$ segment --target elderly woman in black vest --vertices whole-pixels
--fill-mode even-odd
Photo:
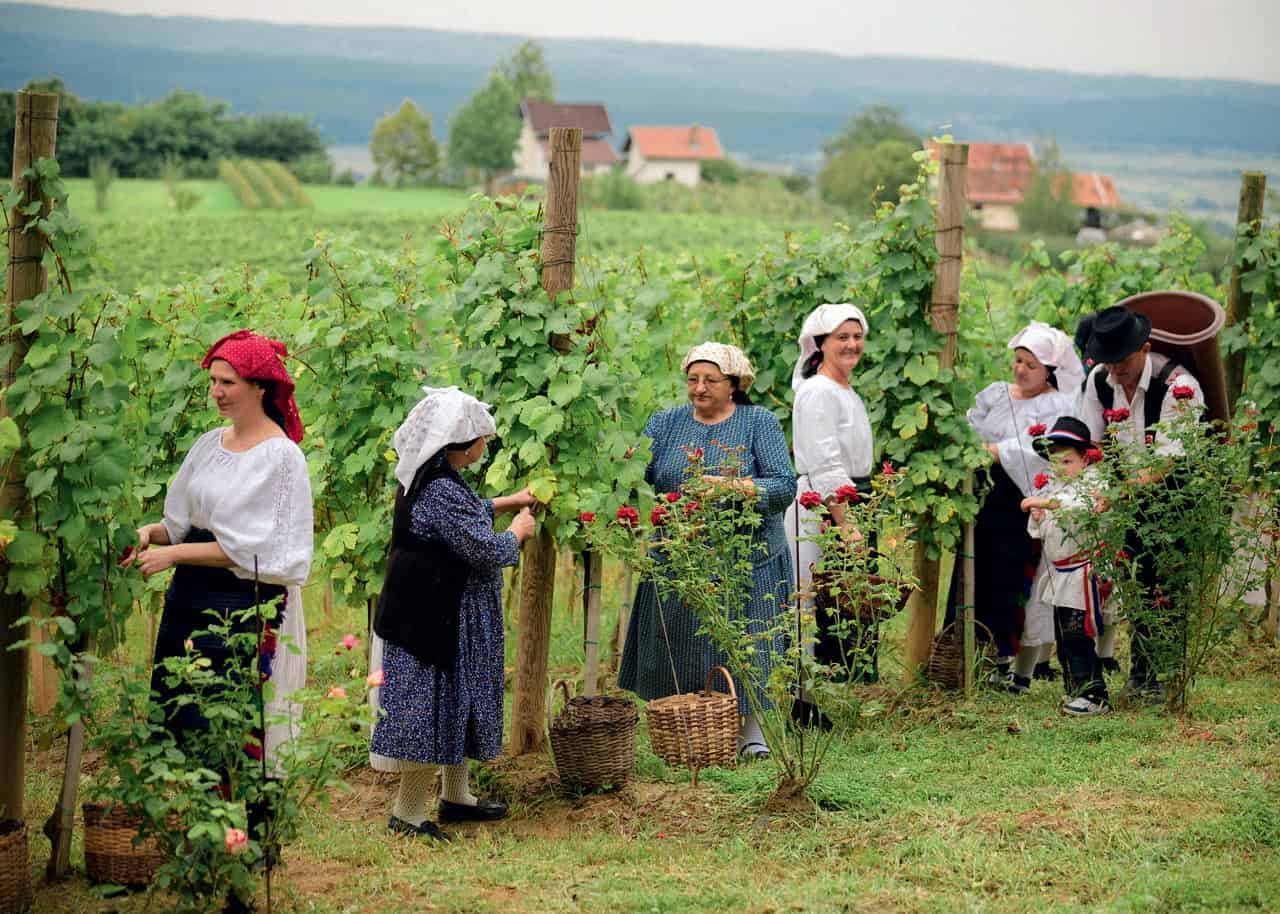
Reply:
[[[449,836],[426,817],[425,807],[437,764],[443,769],[439,821],[491,821],[506,815],[506,804],[477,798],[469,791],[467,759],[488,760],[499,755],[502,745],[504,678],[504,636],[501,600],[502,568],[517,563],[519,544],[534,532],[533,498],[528,492],[482,501],[462,477],[459,470],[481,459],[495,425],[486,405],[453,387],[427,391],[395,434],[398,489],[386,582],[375,614],[371,681],[381,681],[370,696],[379,715],[372,736],[371,765],[378,770],[402,774],[388,827],[393,831],[447,840]],[[506,532],[494,532],[495,515],[518,510]]]

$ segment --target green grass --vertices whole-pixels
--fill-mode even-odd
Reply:
[[[642,724],[637,780],[619,793],[566,797],[555,791],[552,761],[541,754],[485,767],[475,781],[511,800],[512,816],[500,825],[458,828],[458,841],[439,847],[388,837],[382,828],[395,779],[358,767],[330,810],[309,810],[300,842],[287,851],[288,869],[276,880],[276,910],[301,912],[536,911],[700,912],[704,911],[943,912],[1264,912],[1280,910],[1280,658],[1253,650],[1220,663],[1204,682],[1188,719],[1173,719],[1151,709],[1128,709],[1097,720],[1066,720],[1057,713],[1060,685],[1040,681],[1025,698],[981,693],[971,700],[922,689],[900,693],[900,668],[873,692],[859,730],[839,737],[814,792],[818,809],[784,817],[763,814],[774,771],[766,762],[702,773],[698,787],[648,752]],[[552,668],[573,671],[581,659],[580,583],[562,563],[556,602]],[[145,895],[99,901],[81,876],[39,889],[35,911],[138,912],[148,909]],[[307,589],[311,651],[323,651],[345,631],[364,627],[364,608],[324,610],[320,586]],[[29,755],[28,814],[33,833],[55,800],[62,750]],[[606,577],[604,632],[609,632],[620,599],[614,568]],[[146,620],[134,619],[127,655],[145,655]],[[901,617],[887,631],[888,654],[897,655],[903,631]],[[42,867],[48,842],[33,838],[33,862]],[[78,841],[72,862],[83,865]],[[149,910],[165,910],[162,897]]]
[[[141,218],[184,219],[211,214],[234,214],[242,210],[227,184],[217,180],[185,180],[182,185],[200,194],[200,200],[186,215],[178,214],[172,205],[165,184],[159,180],[128,179],[115,181],[109,190],[108,210],[104,213],[97,213],[94,185],[90,179],[66,179],[70,196],[70,206],[81,218],[91,223],[112,220],[135,220]]]

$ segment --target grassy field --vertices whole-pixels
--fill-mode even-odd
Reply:
[[[332,810],[309,812],[301,841],[286,851],[287,870],[276,881],[276,910],[299,912],[683,912],[1058,912],[1263,912],[1280,910],[1280,658],[1247,649],[1217,664],[1186,719],[1171,718],[1151,708],[1129,708],[1093,721],[1066,720],[1057,713],[1060,685],[1040,681],[1025,698],[981,693],[971,700],[921,687],[904,688],[899,664],[891,662],[883,685],[866,689],[867,713],[858,729],[839,737],[814,793],[816,809],[781,815],[764,811],[774,772],[767,762],[703,772],[698,787],[648,752],[643,726],[636,781],[617,793],[565,796],[556,787],[552,760],[544,754],[501,760],[483,769],[475,782],[512,802],[512,817],[494,827],[461,826],[452,845],[435,846],[387,835],[383,826],[395,780],[359,765],[349,772],[351,791],[337,796]],[[78,876],[38,890],[35,912],[135,912],[165,910],[165,899],[139,895],[102,899]],[[576,671],[581,656],[578,582],[561,573],[551,663],[559,673]],[[29,820],[34,833],[53,802],[61,770],[61,750],[29,754]],[[323,609],[318,586],[307,594],[312,652],[364,625],[363,610]],[[610,575],[604,597],[606,633],[622,596]],[[128,655],[145,654],[146,622],[137,618]],[[889,625],[887,653],[898,656],[904,619]],[[48,842],[33,839],[33,860],[42,866]],[[83,865],[78,841],[72,859]]]

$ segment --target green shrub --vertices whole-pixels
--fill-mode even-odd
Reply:
[[[241,171],[268,208],[277,209],[283,209],[288,206],[285,197],[277,187],[271,178],[255,160],[243,159],[237,162]]]
[[[262,160],[257,163],[273,183],[274,187],[295,207],[309,208],[313,206],[313,202],[295,175],[280,163],[272,160]]]

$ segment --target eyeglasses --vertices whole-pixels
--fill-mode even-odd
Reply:
[[[695,387],[701,384],[713,385],[728,382],[730,378],[724,377],[716,378],[689,376],[686,380],[687,386],[691,387]]]

